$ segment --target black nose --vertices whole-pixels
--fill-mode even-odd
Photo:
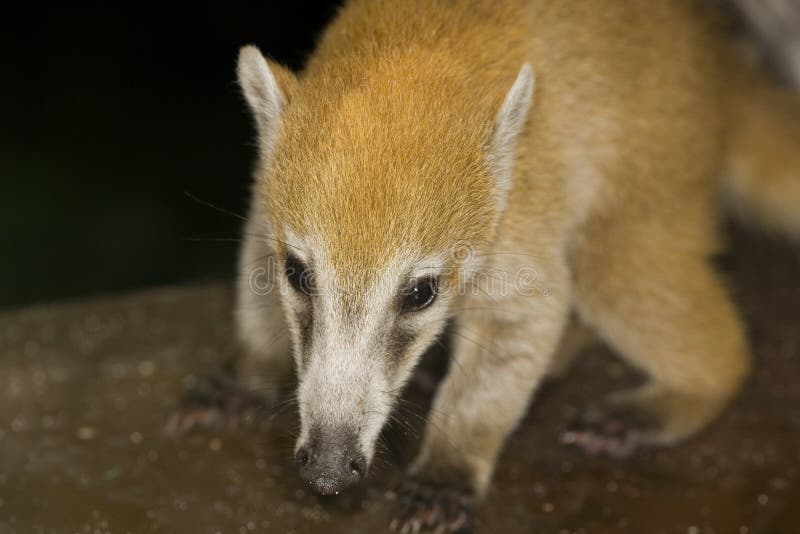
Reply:
[[[365,475],[367,468],[366,458],[358,450],[356,437],[347,433],[329,432],[312,432],[307,443],[297,450],[296,459],[302,479],[310,485],[317,492],[324,495],[337,494],[352,484],[358,481]]]

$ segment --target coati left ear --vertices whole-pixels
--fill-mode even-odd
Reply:
[[[514,155],[517,138],[525,126],[532,100],[535,82],[533,70],[529,64],[525,63],[521,68],[514,83],[506,96],[503,104],[497,116],[488,154],[490,170],[495,182],[499,213],[504,210],[509,192],[512,185],[512,172],[514,164]]]
[[[259,136],[259,140],[263,156],[267,157],[271,154],[282,112],[289,101],[297,83],[297,78],[291,71],[271,61],[267,60],[255,46],[249,45],[240,49],[237,67],[238,80],[254,117]]]

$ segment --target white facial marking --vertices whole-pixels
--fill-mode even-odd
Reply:
[[[313,298],[301,302],[288,295],[287,313],[294,313],[298,306],[312,306],[313,319],[312,339],[306,354],[298,355],[306,361],[299,378],[298,396],[301,425],[298,447],[305,443],[313,425],[355,432],[362,452],[371,463],[378,437],[391,411],[394,399],[410,375],[419,357],[442,329],[447,318],[447,308],[444,302],[419,312],[403,314],[398,304],[399,292],[411,279],[439,274],[442,270],[442,255],[421,258],[408,255],[399,255],[372,275],[369,287],[351,283],[349,272],[335,272],[326,257],[324,246],[317,240],[286,231],[287,240],[293,244],[303,243],[304,250],[295,254],[313,267],[317,291]],[[413,338],[400,354],[393,354],[392,339],[398,328],[411,333]],[[357,295],[347,294],[353,288],[362,293]]]

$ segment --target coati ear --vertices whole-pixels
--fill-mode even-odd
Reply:
[[[266,59],[255,46],[250,45],[240,48],[237,69],[238,80],[247,101],[253,113],[258,131],[262,155],[267,156],[271,153],[275,141],[275,137],[282,112],[294,91],[297,81],[295,75],[287,69]]]
[[[506,95],[504,102],[497,116],[489,150],[489,160],[490,170],[494,178],[498,203],[498,211],[502,211],[505,207],[507,199],[512,183],[512,173],[514,162],[514,154],[517,138],[525,126],[532,100],[535,82],[533,71],[530,65],[526,63],[522,66],[514,83]]]

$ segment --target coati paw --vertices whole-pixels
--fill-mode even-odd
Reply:
[[[269,403],[265,400],[241,389],[232,378],[225,376],[213,376],[189,390],[170,415],[164,428],[164,432],[169,435],[178,435],[185,434],[193,430],[223,431],[264,426],[268,423]]]
[[[393,520],[390,526],[391,531],[401,534],[434,533],[440,534],[449,533],[465,534],[474,532],[474,522],[473,510],[474,500],[470,492],[449,487],[439,486],[432,483],[412,479],[404,481],[393,494],[402,509],[397,518]]]
[[[652,438],[660,425],[658,419],[633,402],[607,402],[602,407],[588,408],[575,419],[561,435],[561,442],[566,445],[578,447],[590,455],[602,455],[614,458],[627,458],[642,447],[653,443]]]

